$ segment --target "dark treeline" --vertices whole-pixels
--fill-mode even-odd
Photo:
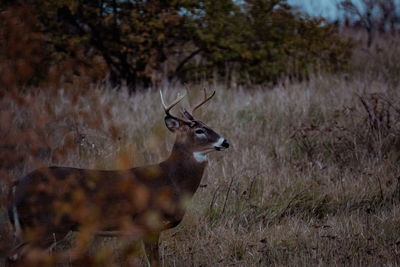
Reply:
[[[241,83],[262,84],[273,82],[283,76],[303,79],[314,69],[338,70],[345,67],[352,46],[339,38],[336,28],[320,19],[311,19],[294,12],[285,0],[245,0],[241,1],[223,0],[216,1],[208,0],[201,1],[187,0],[165,1],[72,0],[68,1],[44,0],[28,0],[24,1],[1,1],[0,8],[0,85],[6,89],[51,85],[64,82],[84,81],[90,83],[106,80],[117,87],[125,83],[133,92],[136,88],[153,86],[165,79],[189,82],[213,78]]]

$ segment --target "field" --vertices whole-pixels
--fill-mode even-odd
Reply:
[[[400,49],[396,44],[397,39],[388,41],[383,38],[370,50],[358,49],[353,56],[351,72],[338,74],[316,73],[307,81],[292,81],[283,79],[277,85],[253,88],[222,84],[215,82],[188,86],[189,101],[196,101],[203,86],[216,91],[216,96],[196,116],[230,141],[231,147],[223,152],[216,152],[210,156],[206,173],[181,226],[163,233],[161,241],[161,259],[164,266],[267,266],[353,265],[364,266],[400,265],[400,64]],[[40,166],[55,165],[108,169],[123,168],[157,162],[167,157],[175,138],[164,126],[162,109],[157,88],[129,96],[124,90],[116,91],[101,87],[84,92],[70,87],[45,91],[32,91],[18,97],[6,95],[0,102],[2,133],[2,203],[4,203],[9,182]],[[118,258],[120,242],[114,239],[95,239],[92,254],[111,253],[114,265],[119,266]],[[169,100],[185,90],[184,86],[177,84],[162,89]],[[145,264],[139,252],[135,264]],[[2,214],[3,229],[7,229],[4,214]],[[6,241],[6,233],[1,236]]]

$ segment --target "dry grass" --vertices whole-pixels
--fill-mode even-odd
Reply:
[[[181,225],[162,234],[161,255],[164,266],[254,266],[277,265],[305,266],[316,265],[400,265],[400,199],[398,179],[400,172],[400,88],[396,75],[390,76],[393,67],[383,68],[381,75],[375,71],[373,76],[368,71],[377,66],[369,61],[370,67],[353,75],[327,75],[315,76],[306,82],[296,83],[284,81],[272,88],[252,89],[242,88],[229,89],[216,85],[217,95],[197,116],[230,141],[232,146],[225,152],[212,155],[204,178]],[[2,160],[7,155],[21,155],[9,164],[2,163],[3,191],[7,190],[8,181],[15,179],[41,165],[57,165],[108,169],[121,168],[157,162],[165,158],[173,142],[173,136],[164,128],[163,115],[157,90],[140,92],[130,97],[122,91],[118,92],[97,88],[86,93],[64,90],[28,94],[18,101],[10,97],[1,98]],[[114,240],[97,241],[98,251],[105,247],[118,248],[119,241]],[[165,93],[172,99],[184,87],[176,86]],[[194,98],[200,86],[188,92]],[[10,152],[4,144],[13,147]],[[27,138],[25,143],[17,138]]]
[[[209,122],[231,139],[232,149],[223,156],[217,155],[211,160],[205,188],[200,189],[193,202],[193,208],[186,217],[185,223],[163,242],[164,260],[167,266],[189,263],[195,266],[203,265],[212,266],[217,263],[223,266],[231,265],[256,266],[269,264],[278,265],[301,265],[336,264],[367,265],[398,264],[400,239],[398,193],[396,189],[400,155],[398,113],[386,106],[381,108],[393,116],[388,129],[375,129],[370,123],[368,114],[358,95],[367,101],[369,106],[375,105],[372,92],[382,94],[382,98],[397,99],[396,90],[381,90],[387,86],[379,83],[371,84],[358,80],[347,81],[337,77],[315,77],[310,83],[296,84],[284,84],[269,91],[228,91],[218,94],[224,98],[220,104],[210,105],[209,112],[220,114]],[[398,107],[399,103],[389,102]]]

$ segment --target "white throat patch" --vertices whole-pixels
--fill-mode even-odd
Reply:
[[[202,152],[193,152],[193,156],[196,161],[200,163],[201,163],[207,160],[207,155],[205,154],[209,151],[206,151]]]
[[[207,154],[216,150],[217,147],[220,152],[226,148],[222,146],[222,145],[225,139],[221,137],[222,138],[219,138],[217,142],[213,143],[212,146],[216,149],[208,149],[203,151],[197,152],[193,152],[193,156],[196,161],[200,163],[201,163],[207,160]]]

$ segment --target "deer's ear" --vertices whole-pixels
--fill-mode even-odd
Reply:
[[[165,119],[165,123],[168,129],[172,132],[173,132],[179,128],[180,126],[180,121],[179,121],[176,119],[170,116],[166,116]]]

